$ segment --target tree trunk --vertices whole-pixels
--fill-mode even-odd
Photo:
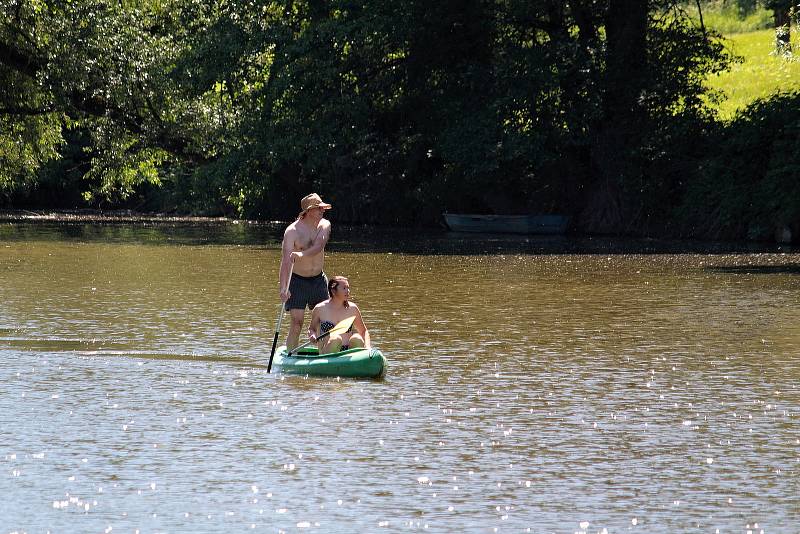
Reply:
[[[597,7],[590,1],[581,1],[573,0],[570,4],[572,10],[572,14],[579,31],[578,36],[581,43],[586,46],[593,42],[597,37],[598,30],[594,23],[593,11]]]
[[[580,218],[585,230],[596,233],[616,233],[623,230],[626,220],[626,207],[624,193],[626,182],[638,174],[635,158],[639,134],[644,126],[646,117],[638,101],[646,84],[647,66],[646,44],[648,17],[648,3],[640,0],[610,0],[605,22],[607,46],[603,109],[600,124],[594,128],[591,165],[595,180],[590,189],[585,209]]]
[[[791,30],[790,4],[783,4],[774,8],[774,23],[776,35],[776,49],[777,53],[782,55],[791,53],[792,49],[790,38]]]

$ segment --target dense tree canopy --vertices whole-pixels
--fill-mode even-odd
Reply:
[[[706,75],[724,69],[731,59],[719,36],[689,19],[680,2],[668,0],[443,0],[437,3],[424,0],[125,0],[0,0],[0,151],[0,194],[7,205],[122,206],[195,213],[226,213],[268,218],[291,217],[299,197],[313,189],[336,202],[338,221],[433,224],[443,210],[570,213],[582,230],[607,232],[646,231],[672,219],[717,127],[708,103],[716,97],[703,85]]]

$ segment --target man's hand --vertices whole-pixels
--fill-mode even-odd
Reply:
[[[303,252],[301,251],[293,251],[290,256],[290,260],[293,264],[297,259],[300,259],[304,257]]]
[[[287,302],[291,295],[289,288],[293,269],[293,265],[297,257],[303,257],[301,252],[299,256],[298,256],[298,252],[292,252],[289,256],[289,261],[292,267],[289,271],[289,280],[285,283],[287,284],[285,290],[282,286],[280,289],[280,298],[282,302]]]

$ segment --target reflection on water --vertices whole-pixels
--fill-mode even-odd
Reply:
[[[400,530],[530,532],[796,532],[800,519],[798,490],[800,341],[795,312],[800,291],[799,256],[783,252],[670,253],[662,244],[618,243],[611,247],[562,240],[559,252],[553,242],[515,237],[393,233],[386,244],[375,230],[338,229],[328,250],[327,273],[348,275],[375,342],[390,359],[389,373],[384,381],[322,379],[265,373],[276,316],[279,228],[197,230],[125,227],[86,227],[64,233],[56,226],[6,225],[0,232],[0,457],[0,523],[6,531],[55,532],[302,530],[329,532]]]

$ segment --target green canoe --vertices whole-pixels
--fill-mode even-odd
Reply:
[[[387,361],[383,354],[377,349],[354,348],[335,353],[319,355],[317,348],[311,346],[300,349],[298,353],[287,356],[286,345],[278,347],[274,360],[274,364],[281,367],[282,372],[286,374],[297,374],[323,376],[378,378],[384,376],[387,368]]]

